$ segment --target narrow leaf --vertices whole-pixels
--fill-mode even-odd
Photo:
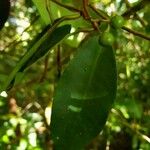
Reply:
[[[18,63],[11,73],[8,77],[8,78],[5,83],[1,91],[4,90],[8,90],[9,87],[9,89],[13,86],[15,78],[15,77],[18,72],[20,72],[24,71],[27,67],[35,62],[40,58],[45,55],[48,51],[58,44],[70,33],[71,27],[70,25],[64,25],[56,28],[56,27],[54,24],[49,30],[45,30],[48,31],[43,33],[45,33],[38,41],[38,37],[37,40],[34,45],[34,41],[31,45],[32,45],[30,49],[29,49]]]
[[[98,40],[98,36],[92,36],[85,40],[79,48],[76,54],[64,72],[57,86],[54,98],[52,112],[52,116],[51,125],[50,129],[52,134],[52,138],[54,142],[54,148],[57,150],[82,150],[94,137],[98,135],[104,126],[109,112],[113,104],[115,98],[116,92],[116,82],[117,80],[115,59],[112,47],[106,47],[99,45]]]
[[[49,35],[45,41],[43,41],[43,42],[39,47],[34,55],[33,54],[29,61],[27,61],[21,69],[22,70],[26,69],[29,66],[35,62],[40,58],[44,56],[49,50],[50,49],[52,48],[62,41],[66,36],[66,35],[70,33],[71,27],[70,25],[66,25],[62,26],[58,28],[55,29],[52,34]]]

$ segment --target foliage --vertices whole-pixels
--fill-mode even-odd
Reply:
[[[87,144],[100,132],[104,125],[109,111],[112,106],[116,93],[116,65],[114,56],[112,48],[108,46],[101,46],[98,41],[99,35],[93,36],[89,38],[79,47],[76,54],[72,60],[71,60],[69,65],[66,69],[61,77],[55,92],[54,100],[52,110],[51,129],[52,135],[52,139],[54,139],[56,149],[67,149],[74,150],[83,148]],[[68,129],[71,127],[70,131]]]
[[[150,62],[149,58],[150,54],[150,21],[149,17],[150,13],[150,4],[149,0],[118,0],[84,0],[80,1],[72,0],[21,0],[19,1],[11,0],[10,13],[9,10],[9,4],[4,4],[7,9],[0,5],[0,18],[2,21],[0,25],[1,30],[0,33],[0,92],[0,149],[35,149],[35,150],[55,148],[59,150],[102,149],[119,150],[139,149],[148,150],[150,141],[149,135],[150,117],[149,111],[150,101]],[[10,15],[4,27],[4,23],[8,16],[8,11]],[[116,91],[116,77],[117,78],[117,94]],[[116,74],[116,64],[117,66],[117,77]],[[52,111],[52,121],[50,118]]]

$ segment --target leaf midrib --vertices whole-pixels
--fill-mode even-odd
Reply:
[[[95,72],[95,68],[96,70],[97,63],[101,56],[102,52],[102,51],[99,50],[99,52],[95,60],[96,61],[94,61],[92,66],[93,66],[91,70],[91,72],[89,76],[89,79],[87,85],[85,89],[85,91],[83,95],[82,99],[87,99],[88,97],[87,92],[88,94],[89,89],[93,79]],[[90,98],[90,97],[89,96],[89,98]]]

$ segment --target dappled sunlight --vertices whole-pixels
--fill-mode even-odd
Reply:
[[[1,96],[6,98],[8,96],[6,92],[7,91],[3,91],[0,93],[0,97]]]

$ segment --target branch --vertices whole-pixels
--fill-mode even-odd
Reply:
[[[89,7],[99,16],[103,19],[107,20],[105,21],[109,20],[109,16],[102,11],[97,9],[97,8],[90,4]]]
[[[131,29],[124,26],[124,27],[121,28],[126,31],[135,35],[136,36],[138,36],[145,39],[150,41],[150,36],[148,36],[142,33]],[[109,16],[105,15],[100,9],[100,11],[95,8],[94,6],[90,5],[88,6],[97,14],[103,18],[103,19],[110,20]],[[146,0],[146,1],[147,1],[148,0]]]
[[[148,0],[143,0],[141,1],[137,4],[134,6],[130,8],[124,13],[122,15],[123,17],[127,17],[127,18],[131,16],[133,14],[142,9],[148,4],[150,4],[150,1]]]
[[[87,10],[88,2],[88,0],[83,0],[83,17],[86,19],[90,19],[90,17]]]
[[[131,29],[124,26],[124,27],[121,28],[126,31],[135,35],[135,36],[139,36],[140,37],[150,41],[150,36],[148,36],[142,33]]]
[[[83,33],[89,33],[95,31],[93,28],[86,28],[88,29],[82,28],[78,28],[75,32],[71,33],[70,34],[68,37],[82,32]]]
[[[82,11],[78,9],[68,5],[65,5],[56,0],[51,0],[51,1],[60,6],[68,10],[75,12],[81,13]]]
[[[141,24],[142,25],[145,27],[146,25],[146,21],[145,23],[144,19],[141,18],[137,13],[136,11],[134,14],[134,16],[138,21],[139,19],[139,21]],[[130,4],[128,0],[125,0],[126,7],[129,9],[131,8]]]
[[[47,11],[50,19],[51,23],[53,23],[53,19],[54,21],[52,14],[51,15],[50,2],[47,0],[45,0],[46,8]]]
[[[135,133],[142,139],[148,142],[149,144],[150,142],[150,138],[146,135],[142,133],[138,130],[132,126],[132,125],[127,122],[126,117],[125,119],[121,111],[117,109],[113,109],[110,111],[121,119],[120,122],[125,126]]]

